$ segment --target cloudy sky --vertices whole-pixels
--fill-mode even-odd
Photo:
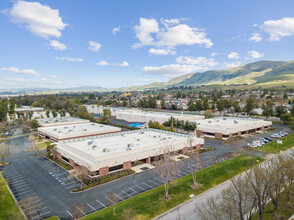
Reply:
[[[0,25],[1,29],[0,40],[0,88],[21,88],[38,87],[57,88],[81,86],[98,86],[112,88],[139,85],[160,81],[166,81],[174,77],[193,72],[201,72],[211,69],[217,69],[228,68],[260,60],[294,60],[294,0],[249,0],[245,1],[237,0],[139,0],[101,0],[97,1],[89,0],[46,0],[34,1],[0,0]]]

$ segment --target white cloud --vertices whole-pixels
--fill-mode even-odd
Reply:
[[[121,31],[120,30],[120,26],[113,28],[112,32],[114,36],[117,32]]]
[[[249,39],[249,41],[253,41],[256,42],[256,43],[261,41],[262,39],[262,38],[261,34],[257,33],[252,33],[252,35]]]
[[[248,51],[248,53],[250,57],[256,59],[261,58],[265,55],[263,54],[262,54],[256,51]]]
[[[124,61],[120,64],[118,64],[119,66],[126,67],[130,65],[128,62]]]
[[[294,35],[294,17],[285,17],[278,20],[271,20],[265,21],[261,27],[263,31],[264,31],[270,35],[269,41],[277,41],[284,37]]]
[[[209,55],[213,57],[218,55],[218,53],[214,52]]]
[[[53,79],[57,79],[58,77],[58,76],[53,74],[49,74],[48,76]]]
[[[53,49],[58,50],[67,50],[67,46],[65,44],[58,42],[60,41],[55,40],[51,40],[50,39],[49,44]]]
[[[28,82],[28,80],[23,78],[12,78],[6,77],[8,78],[2,78],[1,80],[5,81],[9,81],[19,83],[24,83]]]
[[[155,19],[152,19],[140,18],[140,24],[135,26],[134,29],[136,33],[136,37],[139,39],[140,43],[135,44],[134,47],[136,47],[148,45],[152,45],[154,40],[151,34],[156,33],[158,33],[159,30],[158,23]]]
[[[81,62],[84,60],[82,58],[78,58],[64,57],[56,57],[56,59],[60,60],[64,60],[72,62]]]
[[[241,65],[241,62],[237,61],[236,62],[228,63],[224,63],[222,68],[224,69],[237,67]]]
[[[59,10],[50,8],[49,6],[44,5],[40,4],[42,3],[36,2],[16,1],[13,6],[8,12],[13,22],[25,26],[23,27],[36,35],[44,38],[55,37],[57,38],[61,36],[61,32],[68,24],[63,23],[62,19],[59,15]]]
[[[175,18],[173,19],[165,19],[161,18],[160,20],[163,25],[167,28],[167,27],[175,25],[180,23],[180,19]]]
[[[23,75],[34,76],[39,76],[41,75],[34,70],[32,69],[23,69],[21,70],[15,67],[9,67],[7,68],[1,68],[0,70],[10,73],[14,73]]]
[[[238,53],[236,52],[231,52],[228,54],[228,58],[231,59],[239,59],[240,57]]]
[[[175,51],[168,49],[160,49],[150,48],[149,51],[149,53],[156,55],[175,55],[176,53]]]
[[[198,44],[207,48],[211,47],[213,44],[210,39],[206,38],[206,34],[203,29],[188,26],[188,25],[179,23],[179,19],[161,20],[163,24],[163,28],[159,28],[158,22],[154,19],[140,18],[140,24],[135,26],[134,28],[136,35],[140,42],[133,45],[134,47],[151,46],[156,46],[162,48],[174,48],[181,45],[187,45],[192,46],[190,45]]]
[[[173,64],[160,66],[147,66],[143,67],[142,72],[150,74],[164,76],[170,78],[171,78],[198,71],[206,71],[219,64],[218,62],[217,62],[213,59],[208,59],[204,57],[198,57],[194,58],[194,57],[181,56],[176,58],[176,60],[177,64]]]
[[[97,42],[93,41],[88,41],[89,47],[88,48],[93,51],[96,52],[100,50],[101,46],[101,44]]]
[[[101,66],[107,66],[110,64],[106,61],[104,60],[100,60],[102,61],[96,63],[96,65]]]
[[[203,69],[209,69],[207,68],[212,67],[217,65],[220,64],[213,59],[208,59],[204,57],[193,57],[181,56],[176,58],[176,62],[180,64],[184,64],[197,65]]]
[[[155,66],[147,66],[143,67],[142,72],[150,74],[164,76],[170,78],[171,78],[194,72],[199,70],[202,69],[194,65],[189,65],[173,64],[169,64],[171,65]]]

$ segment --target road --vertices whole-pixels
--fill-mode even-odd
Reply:
[[[34,152],[26,152],[30,144],[27,137],[19,137],[8,140],[11,147],[11,155],[8,159],[9,165],[2,167],[4,173],[4,177],[8,179],[10,187],[18,201],[22,201],[25,198],[29,197],[33,199],[31,206],[34,207],[32,213],[29,213],[33,219],[40,219],[56,215],[62,219],[70,219],[74,208],[80,203],[84,209],[80,210],[82,215],[86,215],[109,206],[110,202],[108,196],[111,192],[115,193],[120,201],[127,199],[158,186],[163,184],[154,175],[153,170],[148,170],[135,175],[128,176],[90,189],[79,193],[70,193],[70,191],[80,186],[80,183],[65,170],[43,156],[36,157]],[[215,150],[200,155],[201,160],[205,162],[205,167],[213,165],[213,158],[218,158],[219,161],[224,160],[224,155],[235,150],[233,146],[225,145],[220,141],[209,139],[205,139],[204,147],[213,147]],[[183,166],[178,178],[189,174]],[[17,134],[21,135],[18,130]]]

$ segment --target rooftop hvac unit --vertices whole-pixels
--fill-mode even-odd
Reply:
[[[94,150],[98,147],[94,145],[93,145],[92,148],[92,150]]]
[[[237,124],[239,122],[236,120],[234,120],[234,123]]]
[[[104,147],[103,152],[110,152],[110,148],[105,148]]]
[[[132,148],[128,147],[127,146],[126,151],[130,151],[131,149]]]
[[[53,128],[53,131],[57,131],[56,127],[54,130]]]
[[[131,144],[126,145],[129,147],[133,147],[135,145]]]
[[[140,139],[137,139],[137,141],[140,141]]]

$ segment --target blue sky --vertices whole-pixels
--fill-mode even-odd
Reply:
[[[57,88],[83,86],[98,86],[112,88],[139,85],[160,81],[166,81],[174,77],[193,72],[202,72],[206,70],[228,68],[260,60],[293,60],[294,40],[294,1],[288,0],[275,1],[271,0],[248,1],[234,0],[190,0],[175,1],[171,0],[131,0],[120,1],[105,0],[54,0],[26,1],[0,0],[0,25],[1,29],[0,40],[0,88],[25,88],[38,87]]]

